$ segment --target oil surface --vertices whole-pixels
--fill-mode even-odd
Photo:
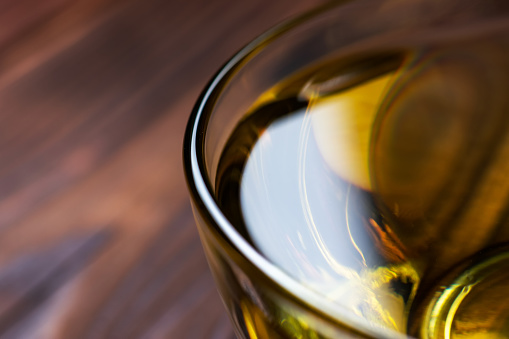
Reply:
[[[509,111],[509,63],[507,59],[509,43],[504,37],[493,35],[474,40],[432,45],[422,49],[406,48],[381,51],[323,62],[286,79],[261,96],[232,133],[223,151],[217,172],[216,195],[222,209],[234,226],[261,253],[295,280],[326,297],[339,308],[345,308],[370,324],[425,338],[504,338],[509,336],[506,324],[509,296],[504,298],[505,280],[487,284],[479,282],[495,280],[497,268],[508,268],[505,260],[476,259],[480,254],[509,240]],[[463,282],[460,293],[450,293],[452,286],[458,286],[458,278]],[[464,261],[488,265],[490,269],[477,269]],[[475,279],[464,280],[465,272],[475,272]],[[494,258],[504,256],[499,249]]]

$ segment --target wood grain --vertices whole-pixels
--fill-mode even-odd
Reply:
[[[200,90],[219,66],[240,47],[273,24],[316,5],[321,1],[288,0],[273,1],[131,0],[0,0],[0,209],[0,338],[233,338],[233,333],[210,276],[191,214],[181,161],[181,148],[185,124]]]

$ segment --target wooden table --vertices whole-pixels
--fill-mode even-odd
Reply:
[[[0,338],[233,338],[233,333],[210,276],[193,221],[181,162],[181,148],[185,124],[199,92],[218,67],[239,48],[264,30],[283,19],[316,5],[321,1],[289,0],[270,1],[202,0],[0,0]]]

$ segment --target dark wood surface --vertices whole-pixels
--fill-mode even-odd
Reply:
[[[0,0],[0,338],[234,338],[232,330],[209,273],[192,217],[181,161],[181,148],[185,124],[199,92],[218,67],[239,48],[261,32],[284,19],[314,6],[321,1],[289,0],[269,1],[203,0]]]

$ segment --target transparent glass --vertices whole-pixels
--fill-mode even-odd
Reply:
[[[509,214],[509,132],[509,95],[509,3],[495,0],[356,0],[330,3],[267,32],[251,42],[222,67],[203,91],[189,120],[184,143],[184,164],[195,217],[203,246],[220,293],[239,338],[496,338],[509,336],[508,268]],[[275,180],[265,182],[265,174],[242,186],[250,167],[267,170],[266,164],[249,165],[257,151],[282,139],[291,145],[306,141],[312,136],[320,169],[308,163],[306,151],[296,156],[306,164],[284,167],[292,146],[285,143],[274,157]],[[248,143],[235,157],[244,156],[227,181],[235,195],[222,195],[224,174],[232,168],[223,164],[237,143]],[[273,197],[274,186],[292,176],[293,169],[310,177],[295,183],[297,193]],[[278,138],[273,127],[299,115],[300,133]],[[317,214],[328,214],[334,222],[323,226]],[[244,125],[255,115],[264,116],[244,129]],[[298,195],[300,205],[284,202]],[[253,211],[243,205],[245,201],[255,201]],[[273,219],[271,207],[284,214]],[[315,202],[311,201],[314,187],[318,187]],[[256,137],[246,137],[255,128]],[[238,214],[229,205],[243,209]]]

